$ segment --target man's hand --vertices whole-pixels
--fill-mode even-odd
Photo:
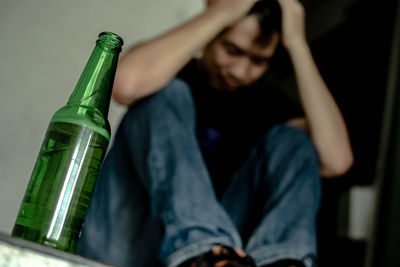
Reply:
[[[301,3],[297,0],[278,0],[282,10],[282,41],[284,46],[288,49],[290,49],[300,43],[304,43],[306,41],[305,34],[305,13],[304,8]]]
[[[227,15],[229,18],[229,22],[228,20],[227,25],[233,23],[239,19],[247,14],[254,5],[257,2],[261,0],[207,0],[207,9],[212,10],[216,10],[219,14],[223,13]]]

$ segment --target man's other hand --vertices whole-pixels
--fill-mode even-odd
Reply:
[[[284,46],[288,49],[290,49],[295,46],[299,43],[304,43],[306,39],[305,36],[305,11],[303,5],[297,0],[278,0],[282,10],[282,41]]]

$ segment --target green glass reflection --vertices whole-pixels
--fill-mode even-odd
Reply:
[[[70,252],[74,252],[78,246],[79,237],[86,215],[100,167],[107,149],[110,138],[110,127],[107,119],[112,87],[118,59],[122,44],[122,39],[113,33],[101,33],[92,54],[68,103],[53,115],[44,140],[11,235]]]

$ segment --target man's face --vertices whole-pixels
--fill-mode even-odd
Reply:
[[[205,50],[201,62],[207,75],[208,83],[217,90],[228,91],[234,91],[240,87],[250,85],[259,79],[269,68],[269,59],[273,56],[279,41],[279,37],[278,33],[274,33],[269,44],[265,46],[261,46],[253,41],[258,37],[260,29],[258,21],[256,16],[252,15],[246,17],[232,26],[223,34],[211,43]]]

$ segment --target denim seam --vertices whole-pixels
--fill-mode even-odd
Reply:
[[[254,252],[249,253],[253,258],[257,264],[257,266],[261,266],[273,263],[280,260],[289,259],[298,260],[302,262],[307,267],[312,267],[314,261],[311,259],[312,255],[304,250],[299,249],[299,247],[291,247],[271,248],[271,246],[261,246]]]

